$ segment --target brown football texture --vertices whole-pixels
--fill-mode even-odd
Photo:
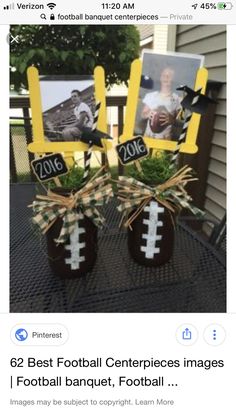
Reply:
[[[161,133],[169,124],[169,123],[162,125],[161,126],[160,115],[163,112],[168,112],[165,106],[161,106],[159,107],[158,107],[151,121],[151,118],[150,121],[150,127],[154,134],[155,133]]]

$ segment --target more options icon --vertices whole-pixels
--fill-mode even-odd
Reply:
[[[209,324],[205,329],[203,334],[205,342],[209,344],[209,345],[216,346],[221,345],[224,341],[226,337],[226,333],[224,328],[221,325],[217,324]]]

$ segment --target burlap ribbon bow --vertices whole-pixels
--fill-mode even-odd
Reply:
[[[189,203],[193,200],[192,199],[185,190],[185,187],[188,182],[198,180],[192,176],[192,170],[189,166],[184,166],[169,179],[165,182],[155,187],[148,186],[141,182],[131,178],[120,176],[118,182],[118,199],[122,202],[118,207],[118,211],[122,212],[123,216],[121,222],[126,227],[131,227],[131,224],[149,202],[153,198],[168,209],[173,214],[182,208],[185,208],[191,211],[194,215],[199,216],[204,215],[204,212]],[[131,211],[133,215],[129,216]]]
[[[39,226],[39,227],[44,235],[59,217],[62,218],[63,222],[59,237],[54,241],[57,243],[65,243],[70,235],[73,231],[79,218],[79,213],[81,212],[93,221],[96,226],[101,227],[104,225],[105,220],[104,218],[97,208],[103,206],[113,195],[109,174],[105,174],[105,175],[91,179],[82,189],[67,197],[54,193],[49,190],[47,196],[37,195],[35,200],[32,205],[28,206],[33,208],[33,223]]]

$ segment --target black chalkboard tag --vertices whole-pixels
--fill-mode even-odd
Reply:
[[[120,161],[123,165],[139,160],[145,157],[149,154],[149,152],[143,139],[141,136],[137,136],[130,140],[124,142],[116,146],[116,150]]]
[[[55,153],[57,154],[51,154],[35,160],[31,162],[31,165],[34,172],[39,181],[43,182],[53,178],[55,178],[62,175],[67,173],[68,171],[65,161],[60,153]]]

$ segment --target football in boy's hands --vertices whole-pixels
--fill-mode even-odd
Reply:
[[[167,123],[163,123],[163,113],[168,115],[169,113],[166,108],[165,106],[159,106],[150,120],[150,127],[154,134],[155,133],[160,133],[170,124],[169,119]]]

